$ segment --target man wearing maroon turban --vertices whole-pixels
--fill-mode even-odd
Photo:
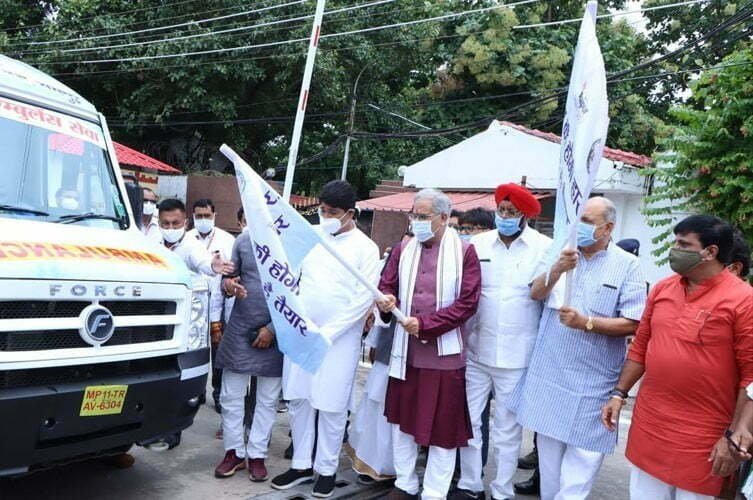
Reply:
[[[513,498],[515,494],[513,484],[521,443],[521,426],[517,424],[515,415],[506,408],[506,400],[518,383],[528,365],[536,339],[543,306],[541,302],[531,298],[529,285],[545,266],[544,261],[552,240],[528,226],[528,220],[541,214],[541,206],[536,197],[525,188],[515,184],[502,184],[495,190],[497,209],[495,216],[495,229],[474,236],[471,241],[481,261],[482,288],[477,313],[471,324],[467,347],[466,390],[473,435],[468,447],[461,448],[461,475],[457,488],[447,497],[451,500],[478,499],[484,498],[484,485],[482,479],[482,444],[481,431],[483,411],[491,392],[495,398],[493,434],[496,473],[490,486],[493,499]]]

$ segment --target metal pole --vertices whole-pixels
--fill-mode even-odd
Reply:
[[[357,99],[357,88],[361,77],[368,66],[368,64],[362,68],[362,69],[357,76],[353,89],[351,101],[351,106],[349,122],[349,132],[346,141],[341,176],[341,180],[346,180],[349,157],[351,139],[354,127],[354,122]]]
[[[293,180],[302,130],[309,93],[310,84],[317,52],[319,39],[321,32],[321,27],[325,4],[325,0],[317,0],[316,9],[311,34],[309,47],[305,67],[297,112],[290,147],[283,192],[283,200],[289,201],[292,189]]]

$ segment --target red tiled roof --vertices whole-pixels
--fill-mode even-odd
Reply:
[[[295,194],[291,194],[289,201],[290,205],[299,210],[303,210],[320,204],[319,199],[316,197],[307,196]],[[284,185],[282,181],[267,180],[267,182],[278,194],[282,194]]]
[[[413,190],[370,199],[358,202],[358,207],[363,210],[393,211],[406,212],[411,210],[416,192]],[[478,207],[490,210],[496,210],[496,205],[493,192],[458,192],[444,191],[444,194],[448,195],[452,203],[452,208],[458,210],[463,211]],[[538,199],[543,199],[552,195],[548,193],[534,193]]]
[[[638,166],[646,166],[652,163],[651,157],[631,152],[605,147],[603,151],[603,157],[613,161],[618,161],[629,165]],[[544,139],[557,144],[561,143],[561,137],[553,133],[527,128],[521,125],[501,120],[501,124],[530,135]]]
[[[115,148],[115,152],[119,163],[140,168],[144,168],[172,174],[183,174],[180,170],[158,160],[119,143],[113,142]]]

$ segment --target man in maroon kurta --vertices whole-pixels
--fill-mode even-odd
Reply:
[[[454,472],[456,448],[465,446],[472,436],[465,390],[465,354],[463,344],[466,334],[464,323],[475,314],[479,299],[481,283],[480,265],[474,248],[461,240],[455,231],[447,227],[451,206],[449,198],[439,191],[426,189],[418,193],[409,217],[414,238],[394,250],[383,272],[379,288],[388,297],[378,305],[382,311],[382,320],[387,321],[393,307],[401,308],[408,318],[403,324],[404,335],[396,333],[393,343],[391,367],[384,414],[393,426],[394,459],[397,478],[390,498],[418,498],[419,483],[415,468],[419,445],[430,447],[423,485],[422,499],[445,498]]]

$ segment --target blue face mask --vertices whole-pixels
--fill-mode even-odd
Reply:
[[[521,231],[520,225],[521,223],[522,217],[512,218],[507,218],[501,217],[498,213],[495,216],[495,223],[498,231],[501,234],[508,237],[516,234]]]
[[[578,247],[589,247],[597,243],[599,239],[595,238],[595,233],[597,228],[602,226],[597,226],[583,222],[579,222],[577,228],[577,243]]]
[[[472,236],[473,235],[467,234],[459,234],[460,239],[463,241],[469,242],[471,240]]]

